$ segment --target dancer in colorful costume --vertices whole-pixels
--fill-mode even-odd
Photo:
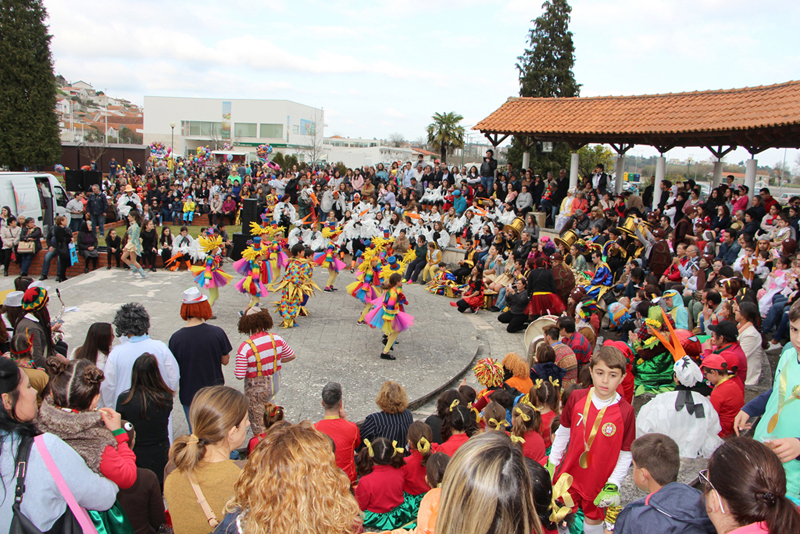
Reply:
[[[365,304],[364,308],[357,323],[360,325],[366,324],[364,319],[371,309],[375,300],[380,296],[378,289],[380,286],[380,260],[376,249],[369,249],[364,252],[362,262],[358,267],[359,273],[357,276],[357,281],[350,284],[346,287],[346,291],[352,296],[356,298]]]
[[[292,257],[287,266],[281,283],[274,287],[275,291],[282,291],[281,299],[278,303],[277,309],[283,320],[282,324],[283,328],[291,328],[296,326],[295,318],[299,315],[309,316],[304,304],[314,292],[314,288],[319,289],[312,279],[313,269],[304,256],[305,250],[303,244],[297,243],[291,249]]]
[[[266,248],[262,246],[260,234],[268,233],[268,229],[262,228],[256,224],[252,230],[255,235],[249,247],[243,251],[242,258],[233,264],[235,271],[245,277],[236,284],[237,291],[251,295],[251,300],[248,306],[242,313],[246,313],[247,310],[258,305],[260,298],[268,296],[268,291],[265,285],[268,279],[269,264],[265,260],[267,253]]]
[[[225,272],[221,269],[223,258],[220,253],[223,243],[222,236],[218,234],[213,236],[213,231],[207,235],[199,237],[198,241],[200,247],[206,254],[204,265],[198,266],[191,266],[190,269],[195,275],[194,281],[202,288],[207,288],[209,291],[209,304],[212,306],[219,296],[219,288],[228,284],[233,277]]]
[[[347,267],[344,263],[336,257],[336,247],[333,243],[329,243],[327,246],[325,251],[314,254],[314,261],[316,264],[328,269],[329,273],[329,276],[323,291],[327,292],[331,292],[336,290],[333,286],[340,271]]]
[[[373,328],[380,328],[384,334],[383,339],[385,345],[380,357],[381,359],[392,360],[397,359],[388,352],[393,349],[394,344],[399,334],[414,325],[414,317],[402,310],[408,302],[402,290],[402,276],[398,273],[394,273],[390,277],[382,300],[376,302],[373,308],[366,316],[366,322]]]

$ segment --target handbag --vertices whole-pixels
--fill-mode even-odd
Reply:
[[[31,438],[23,438],[18,450],[16,460],[16,467],[17,481],[15,491],[15,499],[12,508],[13,517],[8,534],[43,534],[21,511],[21,504],[25,490],[25,482],[31,446],[35,443],[41,457],[51,474],[59,490],[66,501],[68,506],[63,515],[56,521],[47,534],[97,534],[97,530],[85,509],[78,504],[68,487],[44,444],[42,435]]]
[[[206,518],[209,525],[213,530],[219,525],[219,521],[207,501],[198,484],[189,476],[189,480],[198,502]]]
[[[20,241],[17,247],[17,252],[20,254],[31,254],[35,253],[35,242],[31,241]]]

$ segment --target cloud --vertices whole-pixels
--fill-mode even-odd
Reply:
[[[397,109],[390,107],[384,109],[382,113],[386,116],[396,118],[405,118],[405,115]]]

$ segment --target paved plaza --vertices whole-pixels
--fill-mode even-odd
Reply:
[[[381,334],[378,330],[355,324],[364,305],[346,293],[345,286],[356,278],[344,270],[335,283],[339,291],[331,293],[319,292],[309,302],[310,317],[300,318],[298,327],[291,329],[274,328],[274,332],[286,339],[298,357],[284,366],[282,387],[276,401],[285,407],[288,420],[321,419],[320,392],[326,381],[342,382],[345,393],[345,406],[349,419],[356,421],[377,410],[374,400],[384,380],[395,380],[406,388],[414,409],[421,415],[427,411],[425,399],[441,387],[465,376],[471,385],[479,387],[469,369],[480,346],[482,356],[501,358],[509,351],[524,352],[522,334],[507,334],[493,313],[461,314],[448,304],[452,299],[430,294],[422,285],[408,284],[404,289],[410,303],[406,310],[415,317],[414,327],[400,335],[394,351],[397,361],[380,360]],[[192,286],[192,276],[185,271],[148,273],[147,279],[129,276],[127,271],[99,269],[57,285],[52,279],[45,282],[51,289],[50,313],[54,316],[61,306],[55,294],[55,287],[59,288],[66,306],[79,308],[63,315],[65,338],[71,349],[78,347],[93,322],[112,322],[117,309],[126,302],[141,302],[151,315],[151,337],[167,343],[171,335],[184,325],[179,315],[181,292]],[[243,382],[233,377],[235,352],[246,337],[237,331],[238,312],[250,301],[230,284],[222,289],[213,309],[218,319],[209,322],[225,330],[234,348],[229,365],[224,370],[227,385],[243,390]],[[175,436],[187,433],[187,427],[182,409],[174,411]],[[268,304],[277,325],[280,321],[273,304],[280,294],[272,294],[261,301]],[[323,284],[328,272],[316,267],[314,279]],[[13,277],[0,280],[0,290],[13,288]],[[225,270],[232,274],[232,266],[227,262]]]

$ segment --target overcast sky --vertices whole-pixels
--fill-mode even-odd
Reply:
[[[517,58],[524,50],[531,21],[541,13],[539,0],[379,0],[361,1],[327,0],[127,1],[43,0],[48,11],[56,71],[71,81],[84,80],[99,89],[142,105],[144,95],[241,98],[287,99],[325,109],[326,135],[385,138],[397,131],[412,141],[423,135],[433,112],[456,111],[465,117],[464,124],[471,127],[518,92]],[[648,94],[764,85],[800,79],[800,1],[786,0],[573,0],[572,23],[576,52],[575,77],[582,86],[581,96]],[[707,159],[708,151],[674,149],[668,156]],[[784,158],[784,150],[770,150],[758,156],[760,163],[773,163]],[[725,158],[733,163],[749,157],[742,148]],[[640,146],[628,154],[651,155],[655,150]],[[789,150],[786,162],[794,165],[797,151]]]

